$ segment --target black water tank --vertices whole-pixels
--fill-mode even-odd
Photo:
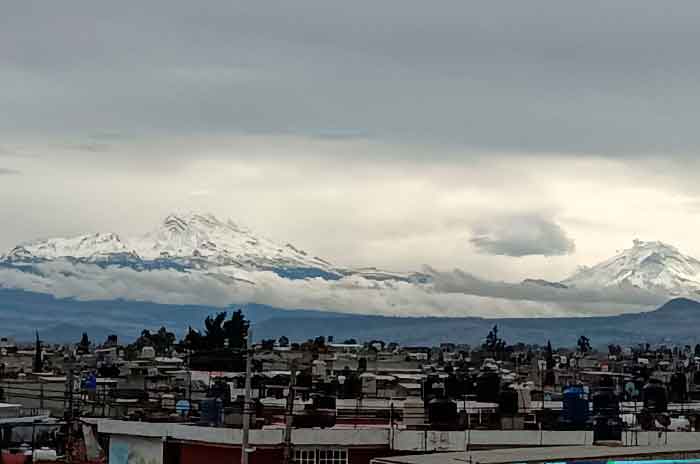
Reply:
[[[615,385],[612,377],[608,375],[603,375],[599,380],[599,384],[598,386],[602,388],[614,388]]]
[[[590,396],[593,404],[593,416],[601,415],[610,416],[619,414],[620,407],[619,400],[617,396],[612,388],[599,388]]]
[[[504,390],[500,393],[499,400],[499,410],[502,415],[508,415],[506,416],[516,415],[518,412],[519,400],[519,396],[517,391],[513,389],[509,388]]]
[[[445,396],[449,398],[455,398],[459,397],[465,393],[463,385],[458,378],[454,373],[450,373],[444,382],[445,388]]]
[[[219,426],[223,421],[223,401],[219,398],[208,398],[200,401],[200,423],[212,426]]]
[[[666,388],[658,380],[650,380],[650,382],[645,385],[643,389],[643,395],[644,409],[656,413],[667,412],[668,408],[668,400]]]
[[[307,410],[302,413],[294,415],[292,421],[295,428],[330,428],[336,425],[336,416],[335,411],[323,410]]]
[[[428,402],[434,398],[443,396],[439,389],[434,388],[434,385],[440,382],[439,376],[433,374],[428,376],[424,381],[422,385],[422,397],[425,402]]]
[[[677,372],[671,376],[670,383],[670,396],[669,400],[672,402],[685,402],[687,399],[687,379],[685,374],[681,372]]]
[[[207,398],[219,398],[223,401],[223,406],[229,406],[231,402],[232,398],[231,388],[228,382],[221,380],[216,380],[211,386],[206,394]]]
[[[313,381],[312,375],[311,375],[310,371],[301,371],[297,376],[296,381],[296,385],[299,387],[308,388],[312,387]]]
[[[484,372],[477,377],[476,382],[476,391],[477,401],[481,402],[498,403],[498,401],[500,390],[500,378],[498,374],[494,372]]]
[[[318,395],[313,397],[313,408],[317,410],[322,409],[332,410],[336,410],[336,399],[334,396],[324,395]]]
[[[619,416],[596,416],[594,419],[594,442],[609,441],[622,441],[622,436],[623,422]]]
[[[457,403],[444,398],[435,398],[428,403],[428,419],[431,426],[437,430],[454,428],[457,424],[458,415],[457,410]]]

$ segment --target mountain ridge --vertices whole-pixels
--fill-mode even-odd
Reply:
[[[351,268],[317,257],[292,244],[270,240],[231,220],[221,220],[211,214],[188,212],[168,215],[150,232],[132,237],[106,232],[24,242],[0,257],[0,288],[13,288],[92,300],[112,298],[169,304],[198,304],[224,307],[232,303],[259,303],[291,309],[312,307],[335,312],[412,316],[416,315],[510,317],[526,314],[549,315],[585,315],[614,314],[653,309],[669,298],[677,296],[700,297],[700,262],[661,242],[635,241],[632,247],[597,265],[582,269],[560,282],[533,278],[516,283],[482,279],[466,271],[441,272],[426,266],[419,272],[393,272],[371,267]]]
[[[137,270],[148,270],[160,268],[197,269],[224,266],[233,266],[244,269],[271,270],[286,278],[320,277],[324,279],[339,279],[346,275],[358,274],[369,278],[407,280],[413,278],[426,279],[426,274],[419,272],[397,273],[372,268],[354,269],[336,265],[325,259],[313,255],[289,243],[279,243],[261,236],[229,219],[224,221],[209,213],[186,212],[168,214],[155,229],[141,236],[125,237],[113,232],[105,232],[24,242],[0,256],[0,264],[26,264],[64,259],[101,265],[115,265],[130,266]],[[535,278],[524,279],[520,285],[548,287],[560,289],[575,288],[580,289],[620,287],[640,289],[671,296],[700,296],[700,260],[683,254],[677,248],[663,242],[634,240],[633,246],[598,264],[583,267],[559,282]]]
[[[659,292],[666,292],[671,295],[700,294],[700,261],[692,257],[683,254],[674,246],[658,241],[648,241],[634,240],[632,247],[621,252],[609,259],[590,267],[584,267],[560,283],[575,288],[604,288],[613,286],[639,288]]]
[[[457,317],[410,317],[359,315],[304,309],[283,309],[262,305],[237,305],[225,309],[196,305],[168,305],[121,300],[99,301],[84,301],[19,290],[0,289],[0,324],[3,328],[2,335],[29,341],[37,328],[44,340],[57,343],[76,342],[82,328],[89,328],[88,335],[96,342],[107,334],[117,334],[122,341],[132,341],[145,329],[156,329],[163,325],[182,337],[189,326],[201,327],[206,316],[218,312],[241,308],[248,319],[252,321],[256,339],[287,337],[298,342],[321,335],[332,335],[338,340],[350,338],[366,341],[380,339],[407,344],[437,344],[444,342],[479,344],[494,324],[510,344],[519,342],[544,344],[548,339],[558,346],[573,346],[580,335],[588,335],[595,347],[610,344],[662,343],[695,344],[700,338],[694,324],[700,314],[700,302],[682,298],[671,300],[654,311],[614,316],[578,317],[507,318]]]

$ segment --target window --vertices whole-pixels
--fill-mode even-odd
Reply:
[[[347,449],[329,448],[295,448],[294,453],[294,464],[348,464],[348,453]]]
[[[294,464],[316,464],[316,449],[304,449],[294,448]]]
[[[318,464],[348,464],[348,454],[346,449],[318,449]]]

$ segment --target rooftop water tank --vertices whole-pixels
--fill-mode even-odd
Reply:
[[[312,376],[325,380],[327,376],[327,366],[325,361],[319,360],[314,360],[312,364]]]
[[[445,398],[435,398],[428,403],[428,420],[432,429],[437,430],[449,430],[453,429],[457,426],[458,422],[457,404],[455,402]]]
[[[500,389],[500,378],[498,373],[492,372],[483,372],[476,378],[476,390],[477,402],[497,403],[498,401]]]
[[[200,423],[211,426],[218,426],[222,424],[223,420],[223,401],[219,398],[208,398],[200,401]]]
[[[140,356],[141,359],[155,359],[156,355],[155,349],[151,346],[147,346],[142,349]]]
[[[681,372],[677,372],[671,376],[670,381],[670,391],[669,400],[672,402],[683,402],[687,400],[687,379],[685,374]]]
[[[622,433],[623,423],[620,417],[616,416],[597,416],[594,420],[594,443],[607,442],[613,441],[618,442],[622,440]]]
[[[563,406],[561,419],[565,424],[577,426],[586,424],[590,415],[588,396],[582,386],[573,386],[564,390],[563,395]]]
[[[511,388],[507,388],[500,393],[499,400],[499,410],[502,415],[516,415],[518,412],[518,404],[519,396],[517,391]]]
[[[324,409],[336,411],[336,399],[334,396],[324,395],[318,395],[314,396],[312,400],[314,409]]]
[[[643,396],[644,408],[650,412],[657,413],[667,412],[668,408],[668,398],[666,388],[658,380],[651,380],[643,387]]]
[[[610,416],[619,414],[620,408],[619,399],[612,388],[598,388],[591,396],[593,407],[593,415],[601,415]]]

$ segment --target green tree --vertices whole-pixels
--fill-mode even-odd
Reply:
[[[231,349],[241,349],[245,348],[250,322],[246,319],[240,309],[232,313],[231,318],[227,320],[227,312],[221,312],[213,316],[207,316],[204,322],[204,330],[203,334],[190,327],[183,341],[183,345],[190,350],[197,351],[222,349],[226,346]]]
[[[238,309],[232,315],[230,320],[226,321],[223,325],[224,338],[227,339],[229,348],[234,349],[244,349],[246,346],[246,341],[250,324],[245,318],[242,312],[242,310]]]
[[[546,367],[549,370],[554,369],[555,365],[552,346],[551,341],[547,341],[547,346],[545,351]]]
[[[155,350],[157,354],[162,355],[167,355],[171,352],[176,340],[174,333],[170,332],[163,326],[156,332],[158,333],[152,335],[151,339]]]
[[[495,359],[502,359],[505,353],[506,349],[506,342],[499,337],[498,334],[499,330],[497,325],[495,325],[488,334],[486,338],[485,342],[482,346],[483,349],[491,354]]]
[[[151,333],[148,329],[143,330],[140,337],[133,344],[135,349],[139,352],[145,347],[149,346],[153,348],[157,355],[164,356],[170,353],[175,343],[176,339],[175,335],[171,332],[170,332],[163,326],[155,333]]]
[[[81,339],[77,346],[77,354],[85,354],[89,353],[90,345],[91,344],[87,333],[83,332]]]
[[[190,326],[186,335],[183,340],[183,346],[188,350],[195,351],[200,351],[206,349],[206,341],[204,336],[198,331],[194,329]]]
[[[223,325],[227,316],[227,312],[221,312],[213,317],[208,315],[204,322],[204,335],[207,347],[211,349],[220,348],[224,348],[226,337]]]
[[[590,352],[591,348],[590,339],[583,335],[581,336],[580,336],[577,343],[578,349],[581,354],[585,354]]]

